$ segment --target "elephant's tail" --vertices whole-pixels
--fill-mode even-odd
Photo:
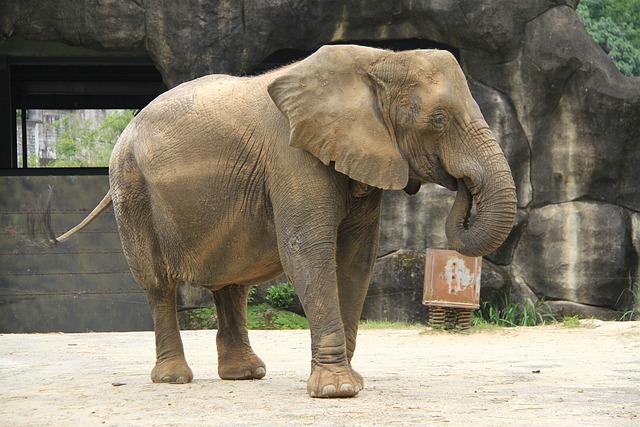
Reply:
[[[100,202],[87,217],[83,220],[77,225],[65,233],[60,236],[56,238],[51,231],[50,234],[49,244],[53,246],[64,241],[70,237],[77,232],[81,230],[95,220],[95,219],[112,205],[111,190],[109,190]]]

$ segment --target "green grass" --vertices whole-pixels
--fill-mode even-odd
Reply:
[[[359,325],[359,329],[423,329],[425,326],[421,324],[413,323],[409,323],[393,321],[385,320],[362,320]]]
[[[201,308],[182,311],[178,313],[178,317],[180,329],[185,330],[208,329],[217,329],[217,320],[215,307],[209,308]]]
[[[248,325],[249,329],[269,330],[274,329],[280,330],[303,329],[310,329],[306,318],[292,312],[278,309],[264,303],[254,306],[249,306],[247,315]]]
[[[493,323],[491,323],[487,321],[480,317],[476,317],[475,313],[472,319],[471,323],[472,327],[472,330],[484,330],[489,331],[498,329],[504,327]]]
[[[491,330],[502,327],[525,326],[531,326],[550,323],[558,323],[565,327],[570,328],[586,326],[580,321],[579,316],[566,316],[557,321],[549,312],[548,308],[543,300],[534,303],[528,299],[523,304],[510,301],[508,297],[502,296],[492,301],[481,301],[480,308],[473,313],[471,323],[474,330]],[[295,313],[277,308],[267,303],[249,305],[247,316],[249,329],[267,330],[272,329],[284,330],[291,329],[310,329],[306,318]],[[181,329],[216,329],[218,325],[216,316],[215,307],[190,310],[179,313],[179,318]],[[360,322],[359,329],[424,329],[425,325],[417,323],[409,323],[385,320],[365,320]],[[628,319],[638,315],[637,311],[626,313]],[[461,332],[455,329],[450,332]]]
[[[619,320],[622,321],[629,321],[640,320],[640,283],[637,283],[632,291],[633,303],[633,308],[625,311]],[[621,295],[619,299],[623,296]]]
[[[534,326],[547,323],[554,320],[553,316],[549,313],[543,300],[533,303],[530,299],[526,299],[524,304],[510,301],[509,297],[502,295],[497,302],[481,301],[480,308],[473,313],[471,324],[475,327],[480,327],[485,328],[489,325],[506,327],[523,326]]]
[[[581,326],[580,319],[578,315],[573,315],[575,316],[568,316],[563,317],[562,321],[562,325],[563,327],[572,328],[580,327]]]
[[[622,321],[629,321],[640,320],[640,310],[634,309],[636,310],[629,310],[625,312],[624,313],[619,320]]]
[[[264,303],[257,305],[249,305],[247,312],[247,323],[249,329],[264,330],[276,330],[309,329],[307,319],[295,313],[278,309]],[[215,307],[209,308],[202,308],[184,311],[179,313],[179,321],[181,329],[217,329],[218,326]]]
[[[247,314],[248,328],[255,330],[271,330],[310,329],[306,318],[295,313],[289,311],[278,309],[266,303],[248,306]],[[218,329],[217,320],[215,307],[187,310],[179,313],[179,318],[181,329]],[[425,325],[417,323],[409,323],[385,320],[365,320],[360,322],[359,329],[424,329]]]

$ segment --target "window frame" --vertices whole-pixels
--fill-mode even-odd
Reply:
[[[107,174],[107,168],[45,168],[29,167],[27,163],[28,153],[25,147],[27,141],[26,110],[33,109],[141,109],[161,93],[167,90],[161,75],[149,58],[81,58],[1,57],[0,62],[0,92],[10,94],[0,98],[0,175],[32,175]],[[17,110],[21,110],[22,134],[19,142],[17,134]],[[22,158],[18,159],[18,143],[22,143]]]

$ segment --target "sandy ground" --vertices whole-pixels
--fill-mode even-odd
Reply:
[[[152,332],[119,333],[0,335],[0,424],[9,426],[24,425],[131,425],[178,426],[207,425],[469,425],[640,426],[640,322],[615,323],[595,321],[577,328],[554,326],[501,329],[463,334],[424,330],[361,330],[353,365],[365,378],[365,388],[355,399],[312,399],[306,395],[306,379],[309,373],[309,331],[250,331],[253,347],[267,365],[267,377],[256,381],[221,381],[216,374],[214,331],[183,331],[186,355],[196,378],[188,385],[152,384],[148,376],[154,360],[154,340]]]

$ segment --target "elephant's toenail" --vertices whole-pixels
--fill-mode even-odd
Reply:
[[[354,390],[352,385],[350,384],[344,384],[340,387],[340,391],[343,392],[353,392]]]
[[[323,388],[322,393],[323,396],[327,396],[332,395],[336,393],[336,387],[333,385],[328,385]]]

